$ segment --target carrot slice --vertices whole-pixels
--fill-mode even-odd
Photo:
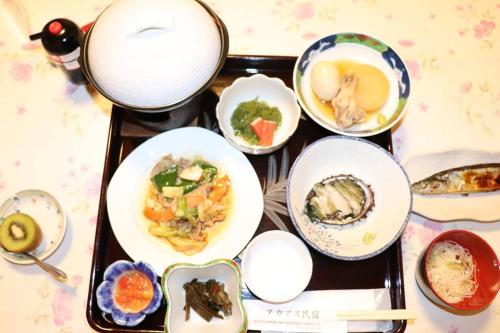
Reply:
[[[169,221],[175,218],[175,215],[171,207],[168,207],[164,212],[162,217],[162,221]]]
[[[272,121],[264,120],[263,122],[262,133],[260,137],[259,138],[259,144],[263,146],[271,146],[273,142],[273,138],[276,127],[276,122]]]
[[[156,222],[160,221],[162,214],[162,212],[158,210],[156,210],[150,207],[145,207],[144,211],[144,215],[149,219]]]
[[[175,216],[170,206],[166,209],[156,210],[150,207],[145,207],[144,211],[144,215],[149,219],[156,222],[164,221],[168,221],[172,220]]]
[[[211,191],[208,196],[209,199],[215,202],[220,201],[228,191],[230,184],[229,176],[225,175],[222,177],[217,179],[214,184]]]
[[[255,119],[250,125],[252,129],[259,139],[262,134],[263,126],[264,119],[261,117],[259,117]]]
[[[191,193],[185,196],[187,206],[190,208],[193,208],[199,205],[205,198],[206,197],[200,194],[191,194]]]

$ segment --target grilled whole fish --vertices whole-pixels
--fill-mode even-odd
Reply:
[[[412,191],[419,194],[464,194],[495,191],[500,190],[500,162],[493,164],[474,165],[451,169],[440,172],[422,180],[412,184]]]

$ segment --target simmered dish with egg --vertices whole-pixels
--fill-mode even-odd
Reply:
[[[356,124],[366,121],[370,113],[374,113],[381,109],[387,101],[390,89],[388,80],[384,73],[377,68],[371,65],[350,61],[319,61],[313,65],[311,72],[311,87],[314,94],[316,106],[326,114],[333,117],[335,121],[340,128],[348,128]]]
[[[188,255],[192,255],[201,251],[208,244],[210,232],[225,220],[230,204],[230,195],[231,183],[228,175],[224,174],[217,168],[201,158],[174,160],[171,155],[167,155],[156,164],[151,173],[151,182],[146,199],[144,214],[150,221],[149,232],[154,235],[167,241],[176,250]]]

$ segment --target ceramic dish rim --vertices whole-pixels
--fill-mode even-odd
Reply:
[[[309,145],[298,155],[290,169],[289,175],[287,179],[286,188],[287,206],[291,220],[295,228],[302,238],[305,241],[313,248],[317,251],[333,258],[348,261],[354,261],[366,259],[373,257],[383,252],[398,240],[403,232],[411,216],[413,200],[413,194],[411,190],[411,184],[408,175],[401,165],[394,157],[392,154],[380,146],[363,138],[350,136],[332,135],[317,140]],[[331,140],[350,140],[365,143],[381,151],[390,157],[391,160],[398,166],[405,178],[409,187],[409,208],[407,214],[398,231],[389,242],[375,251],[361,256],[344,256],[325,251],[308,239],[302,231],[291,208],[290,189],[291,178],[295,169],[295,168],[305,153],[313,146],[323,141],[329,141]]]
[[[2,219],[5,211],[13,200],[13,198],[21,195],[37,193],[42,194],[46,196],[54,203],[56,207],[60,212],[62,216],[62,227],[61,236],[54,243],[53,247],[43,255],[39,256],[35,256],[40,260],[44,260],[49,257],[59,248],[63,241],[65,237],[68,223],[66,213],[59,201],[51,194],[47,191],[36,189],[26,189],[17,192],[10,196],[4,201],[0,207],[0,211]],[[12,258],[8,251],[7,251],[0,247],[0,255],[6,260],[12,263],[20,265],[29,265],[37,263],[32,259],[26,257],[20,261]],[[43,236],[43,229],[42,234]]]
[[[172,264],[166,268],[161,278],[161,287],[165,298],[167,302],[167,310],[165,314],[164,325],[165,333],[173,333],[169,328],[169,320],[171,313],[171,306],[168,305],[172,302],[170,294],[166,285],[171,274],[177,270],[182,268],[193,269],[203,269],[220,264],[229,266],[236,276],[238,284],[236,293],[236,297],[238,302],[238,307],[240,310],[242,318],[242,322],[238,333],[243,333],[247,331],[248,327],[248,318],[245,307],[243,306],[242,285],[242,277],[240,269],[238,265],[234,260],[222,258],[215,259],[203,264],[179,263]]]
[[[385,43],[378,38],[374,37],[371,35],[359,32],[339,32],[322,36],[309,43],[306,47],[302,49],[298,56],[294,66],[292,75],[293,87],[297,100],[304,111],[312,120],[324,128],[340,135],[354,137],[366,137],[376,135],[390,129],[396,125],[397,125],[407,112],[412,98],[411,89],[412,83],[412,79],[405,61],[396,50]],[[342,35],[346,35],[350,34],[358,36],[363,35],[375,40],[384,45],[389,49],[393,51],[395,55],[399,58],[408,74],[409,90],[405,105],[398,116],[391,122],[389,122],[383,127],[378,130],[365,133],[360,133],[345,131],[336,127],[332,124],[329,124],[318,117],[310,110],[297,92],[298,88],[296,77],[300,61],[304,54],[311,46],[324,39],[334,36]],[[367,46],[348,42],[347,42],[341,44],[353,44],[361,47],[365,47]]]

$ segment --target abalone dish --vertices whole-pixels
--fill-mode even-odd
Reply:
[[[337,175],[325,179],[320,182],[315,184],[307,196],[304,211],[305,215],[314,223],[324,223],[334,225],[344,225],[349,224],[364,218],[374,205],[374,197],[373,192],[370,186],[359,179],[351,175]]]

